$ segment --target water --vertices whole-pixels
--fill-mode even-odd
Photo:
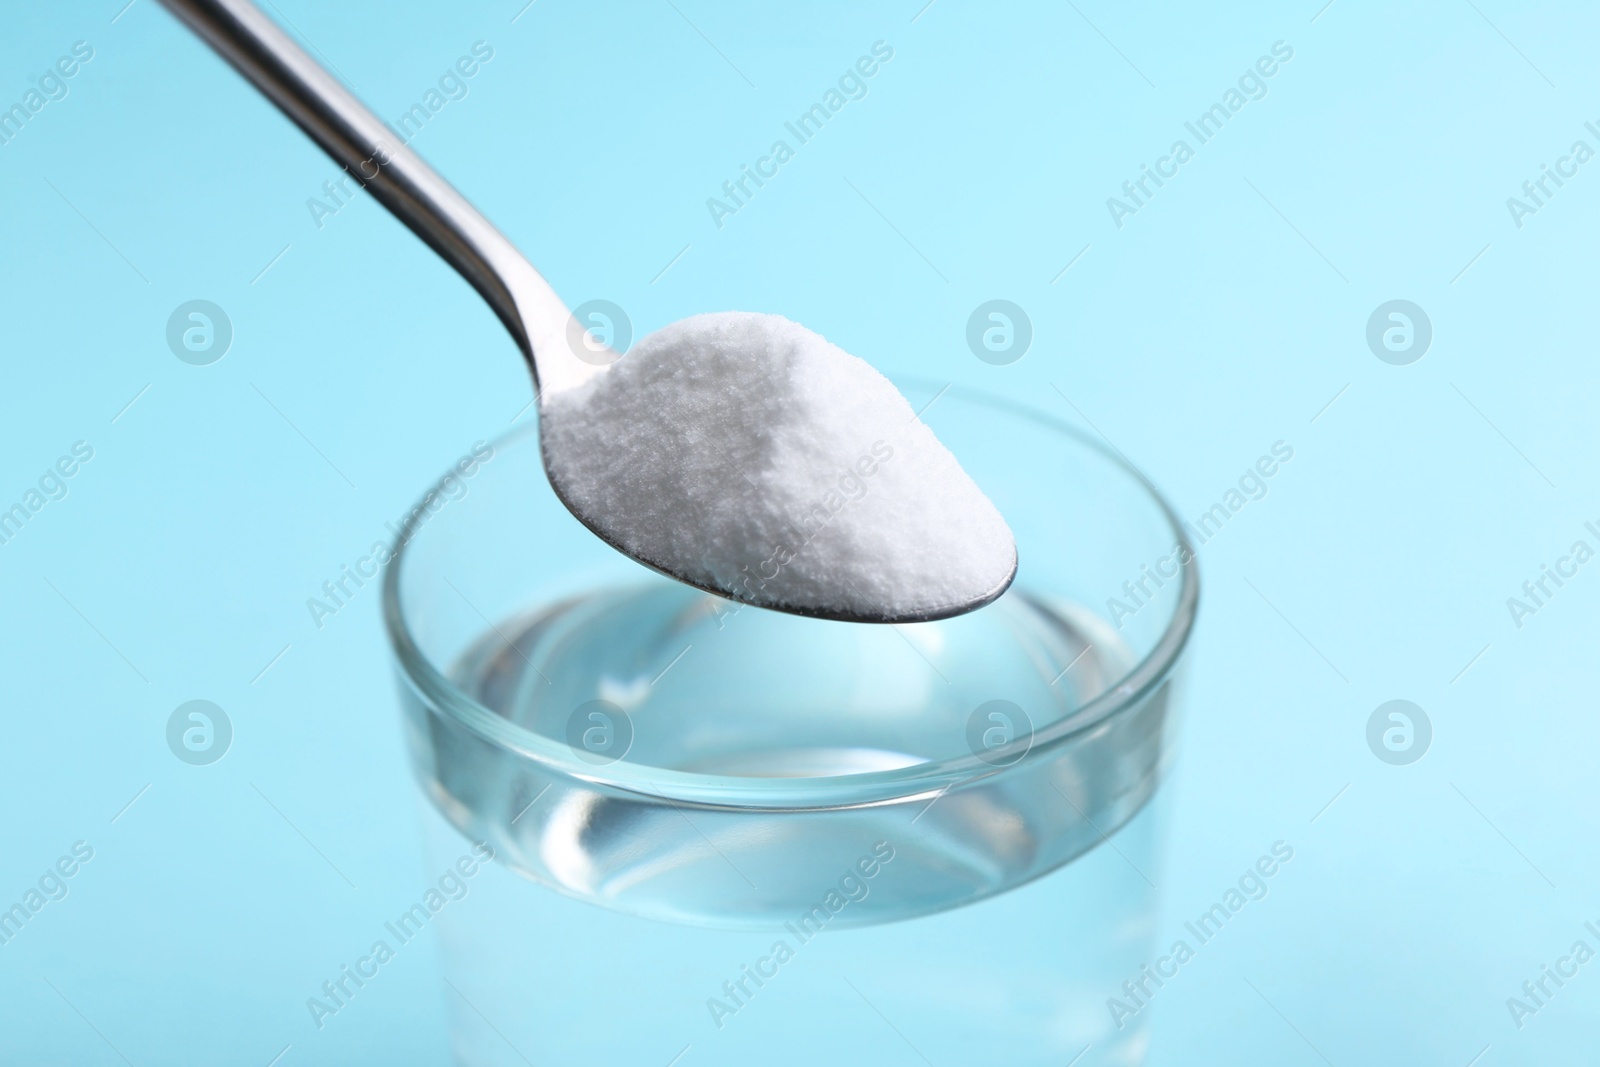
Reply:
[[[432,856],[441,869],[471,848],[457,830],[490,843],[498,859],[474,878],[469,896],[438,915],[461,1063],[648,1064],[816,1063],[1051,1064],[1139,1063],[1146,1015],[1116,1029],[1105,1003],[1148,957],[1159,819],[1148,799],[1160,774],[1166,694],[1034,752],[1028,746],[1118,682],[1131,664],[1112,630],[1082,610],[1012,594],[985,611],[937,623],[892,628],[842,625],[735,607],[669,582],[599,593],[497,624],[461,654],[452,680],[497,716],[575,751],[597,779],[625,771],[668,793],[691,771],[735,803],[668,801],[506,753],[410,700],[413,750],[442,818],[430,816]],[[889,772],[977,753],[996,765],[986,777],[944,780],[907,796],[805,804],[818,776]]]

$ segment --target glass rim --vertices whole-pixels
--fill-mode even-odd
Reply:
[[[1099,455],[1142,488],[1167,523],[1179,556],[1182,581],[1177,602],[1155,646],[1113,685],[1061,719],[1016,742],[1025,755],[999,766],[972,753],[927,760],[903,767],[852,774],[792,778],[728,776],[632,764],[625,758],[600,767],[580,760],[560,740],[535,733],[475,701],[446,676],[417,643],[401,605],[400,587],[410,539],[393,550],[382,585],[382,612],[386,632],[406,685],[413,688],[432,712],[444,714],[476,737],[538,763],[548,772],[598,786],[672,802],[712,808],[807,811],[911,800],[948,791],[956,786],[1014,772],[1125,711],[1137,707],[1172,674],[1192,632],[1200,596],[1197,557],[1182,520],[1149,479],[1108,442],[1026,404],[968,387],[909,376],[889,376],[896,386],[925,386],[1018,417],[1070,438]],[[490,443],[498,449],[539,434],[537,420],[503,432]],[[841,622],[832,625],[872,625]]]

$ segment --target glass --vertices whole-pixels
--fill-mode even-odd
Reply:
[[[892,628],[804,619],[731,603],[665,580],[606,547],[565,511],[544,479],[535,426],[519,428],[444,476],[425,499],[385,577],[385,619],[396,651],[409,748],[427,798],[430,853],[440,884],[392,933],[439,927],[457,1060],[465,1064],[792,1064],[930,1061],[941,1064],[1128,1064],[1142,1061],[1149,1015],[1111,1010],[1150,959],[1161,817],[1151,799],[1170,759],[1175,673],[1198,603],[1197,571],[1182,526],[1149,484],[1117,455],[1071,428],[1023,407],[954,388],[896,382],[1012,525],[1021,561],[1014,588],[991,606],[955,619]],[[871,491],[846,506],[871,507]]]

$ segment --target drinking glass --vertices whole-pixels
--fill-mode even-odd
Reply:
[[[890,1063],[1046,1065],[1141,1062],[1150,1014],[1113,1010],[1151,958],[1162,817],[1154,798],[1171,760],[1177,670],[1196,612],[1199,578],[1184,528],[1148,482],[1111,448],[1028,407],[937,383],[896,382],[1016,533],[1020,564],[1014,587],[993,604],[953,620],[898,626],[819,621],[736,604],[669,581],[608,548],[571,517],[547,485],[533,424],[512,431],[448,472],[421,501],[384,576],[384,615],[396,656],[409,752],[422,790],[434,880],[388,929],[397,941],[437,928],[456,1054],[460,1064],[659,1065]],[[870,480],[848,507],[873,506]]]

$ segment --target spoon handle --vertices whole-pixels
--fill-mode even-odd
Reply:
[[[249,0],[160,0],[176,16],[251,82],[396,216],[429,245],[485,298],[515,339],[539,382],[534,356],[535,340],[560,336],[568,313],[557,296],[516,247],[451,185],[405,145],[403,140]]]

